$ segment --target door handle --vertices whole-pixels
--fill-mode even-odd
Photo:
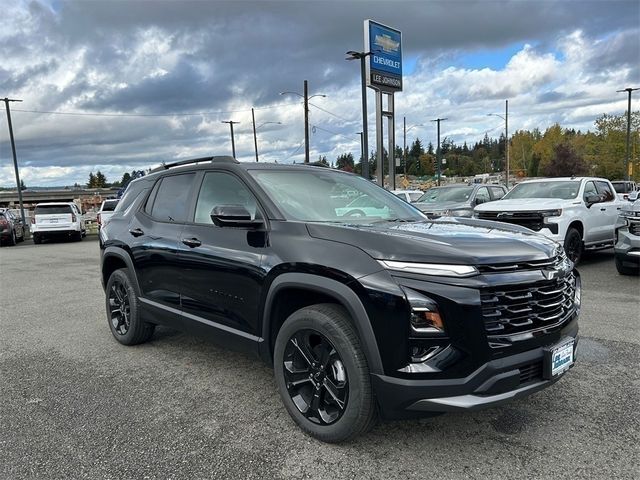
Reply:
[[[191,248],[197,247],[201,245],[201,241],[195,238],[190,238],[192,239],[186,238],[188,239],[182,239],[182,243],[190,247]]]
[[[129,232],[132,236],[137,237],[144,235],[144,233],[140,228],[137,228],[129,230]]]
[[[600,211],[606,211],[606,208],[600,208]]]
[[[621,207],[617,207],[617,210],[621,210]]]

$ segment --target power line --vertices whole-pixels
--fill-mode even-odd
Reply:
[[[286,160],[290,158],[297,153],[304,144],[305,143],[305,139],[303,137],[303,139],[298,146],[291,154],[284,158]]]
[[[46,111],[40,110],[12,109],[14,112],[46,114],[77,116],[113,117],[163,117],[186,116],[209,116],[236,113],[250,112],[251,108],[246,109],[223,111],[197,112],[181,112],[161,114],[146,114],[124,113],[107,113],[85,112]],[[267,110],[296,105],[298,103],[288,103],[284,104],[279,104],[271,106],[255,107],[254,110]]]
[[[321,107],[309,102],[309,106],[310,105],[328,114],[333,116],[346,122],[352,122],[355,120],[351,120],[334,113]]]
[[[330,130],[316,125],[312,125],[313,129],[315,129],[323,131],[337,136],[341,136],[348,139],[355,141],[354,139],[346,135],[336,132]]]

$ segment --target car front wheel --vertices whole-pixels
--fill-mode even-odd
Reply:
[[[565,251],[568,258],[576,265],[579,263],[582,256],[583,250],[583,246],[582,237],[579,231],[574,228],[569,228],[565,237],[564,246]]]
[[[128,269],[124,268],[114,271],[109,278],[106,288],[106,307],[108,323],[113,335],[118,342],[125,345],[135,345],[148,341],[153,334],[156,325],[141,321],[139,302]]]
[[[320,304],[301,309],[291,315],[284,323],[277,336],[274,355],[274,371],[280,395],[288,412],[301,429],[311,436],[325,442],[336,443],[349,440],[365,432],[374,424],[376,414],[367,362],[357,334],[346,312],[342,307],[332,304]]]

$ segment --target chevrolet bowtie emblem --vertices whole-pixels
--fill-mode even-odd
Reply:
[[[382,48],[384,52],[390,53],[397,52],[400,44],[400,42],[394,41],[390,36],[382,34],[384,35],[376,35],[374,44]]]

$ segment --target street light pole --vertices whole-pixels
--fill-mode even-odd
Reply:
[[[366,78],[366,57],[372,54],[372,52],[364,52],[348,51],[346,55],[351,55],[345,59],[348,60],[360,59],[361,77],[362,112],[363,122],[363,136],[362,140],[364,155],[363,154],[362,175],[364,178],[369,179],[368,147],[368,122],[367,101]]]
[[[4,101],[6,109],[10,139],[11,142],[13,159],[15,175],[18,193],[20,212],[21,210],[21,217],[23,224],[23,228],[27,227],[26,226],[26,220],[24,211],[21,184],[18,167],[15,143],[13,131],[10,111],[9,102],[22,102],[22,100],[14,99],[10,99],[6,97],[1,101]]]
[[[406,134],[412,129],[416,127],[421,127],[424,125],[420,124],[417,124],[410,126],[407,130],[406,125],[406,117],[403,117],[403,147],[404,169],[404,175],[406,179],[407,173],[407,166],[406,143]]]
[[[364,146],[364,132],[359,132],[357,133],[360,137],[361,157],[362,161],[362,167],[364,170],[365,161],[368,165],[368,161],[364,156],[364,151],[365,153]],[[362,175],[364,176],[363,172]]]
[[[639,90],[640,88],[628,88],[616,91],[619,93],[622,92],[628,92],[628,99],[627,122],[626,147],[625,166],[624,165],[625,173],[625,180],[628,181],[630,177],[629,176],[630,149],[630,139],[631,117],[631,97],[632,91]]]
[[[505,116],[493,113],[487,114],[487,116],[495,116],[500,118],[505,121],[505,185],[508,190],[509,186],[509,175],[510,171],[509,160],[510,160],[509,155],[508,127],[508,100],[506,100],[505,107]]]
[[[259,162],[258,151],[256,130],[255,115],[253,106],[251,110],[252,112],[252,116],[253,132],[254,140],[255,154],[256,162]]]
[[[440,132],[440,122],[448,119],[446,118],[438,118],[430,121],[437,122],[437,145],[436,154],[437,160],[436,158],[437,164],[437,185],[440,186],[441,180],[441,161]]]
[[[304,163],[309,163],[309,125],[308,116],[309,112],[308,103],[309,99],[317,96],[320,97],[327,97],[323,94],[316,94],[309,97],[308,92],[308,81],[304,79],[303,92],[303,96],[296,92],[280,92],[280,95],[289,94],[293,94],[301,97],[304,101],[304,112],[305,134],[305,158]]]
[[[235,147],[234,132],[233,125],[236,124],[241,123],[237,121],[233,121],[229,120],[231,121],[223,121],[220,123],[225,123],[230,125],[230,129],[232,148],[232,155],[235,159],[236,158]]]
[[[258,150],[257,137],[257,130],[259,129],[263,126],[269,124],[281,124],[281,122],[270,122],[272,121],[265,122],[256,127],[254,108],[252,108],[252,112],[253,134],[254,138],[255,154],[256,162],[259,162]]]

